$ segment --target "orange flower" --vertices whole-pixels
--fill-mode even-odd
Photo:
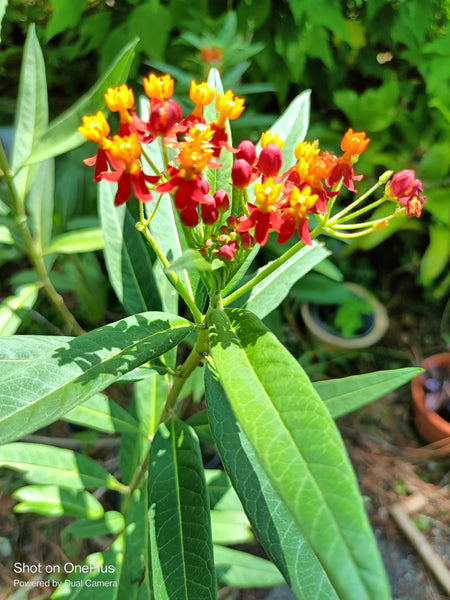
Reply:
[[[365,132],[354,132],[350,127],[345,134],[341,142],[341,149],[348,157],[352,157],[361,155],[365,150],[371,139],[367,138]]]
[[[174,88],[174,81],[171,76],[167,74],[159,77],[152,73],[150,73],[148,77],[143,79],[143,83],[145,92],[147,96],[151,99],[158,98],[162,100],[170,98],[173,94]]]
[[[106,145],[106,139],[110,132],[110,127],[102,111],[98,111],[96,115],[90,116],[86,115],[82,117],[82,126],[78,127],[79,132],[84,136],[86,140],[94,142],[101,145]]]
[[[201,47],[201,57],[207,64],[216,63],[220,61],[222,57],[222,50],[216,47]]]
[[[212,103],[214,99],[216,91],[216,88],[210,88],[207,82],[203,82],[198,84],[193,80],[190,85],[189,96],[191,100],[195,105],[195,107],[192,113],[195,117],[199,118],[203,118],[203,107]]]
[[[279,138],[280,137],[276,134],[270,131],[266,131],[261,134],[260,142],[261,148],[265,148],[268,144],[273,144],[277,146],[281,149],[283,148],[285,142]]]
[[[216,99],[215,106],[216,109],[219,113],[219,117],[215,122],[220,129],[225,127],[226,118],[233,120],[237,119],[242,113],[244,109],[244,99],[236,97],[231,90],[227,90],[224,94],[218,94]]]

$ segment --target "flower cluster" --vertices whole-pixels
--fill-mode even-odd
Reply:
[[[218,258],[226,262],[241,258],[256,242],[262,246],[267,242],[270,232],[276,232],[278,244],[283,244],[292,238],[296,232],[304,244],[311,244],[310,216],[315,215],[314,222],[322,223],[322,230],[344,238],[361,235],[385,225],[388,221],[348,225],[343,223],[350,218],[345,208],[330,220],[329,210],[344,187],[352,193],[357,193],[353,182],[362,180],[362,175],[355,175],[354,166],[370,141],[364,132],[347,131],[341,141],[341,156],[321,150],[318,142],[299,141],[295,148],[295,165],[283,166],[283,140],[270,130],[261,135],[259,151],[252,141],[244,140],[235,149],[230,146],[227,131],[227,121],[237,119],[244,111],[244,100],[235,96],[231,90],[219,94],[205,82],[191,82],[189,96],[195,108],[183,119],[180,105],[173,99],[174,81],[169,75],[158,77],[152,73],[142,81],[149,103],[148,119],[137,116],[133,91],[126,84],[108,89],[104,97],[108,109],[119,116],[118,134],[111,135],[111,128],[103,112],[83,117],[83,123],[79,130],[86,139],[97,144],[97,154],[83,162],[95,168],[94,179],[118,183],[114,205],[124,204],[132,194],[141,202],[153,201],[155,194],[171,194],[182,225],[192,231],[189,238],[205,257],[211,260]],[[412,170],[398,172],[387,185],[383,200],[395,200],[408,216],[419,216],[425,199],[421,196],[422,186]],[[232,155],[229,190],[233,189],[233,203],[225,189],[210,189],[211,174],[224,166],[226,152]],[[164,172],[159,172],[145,153],[145,146],[161,139],[165,163]],[[216,119],[206,123],[204,116],[204,107],[214,104]],[[154,171],[154,175],[145,174],[141,161],[142,156]],[[342,230],[361,227],[361,233],[346,233]],[[168,148],[173,156],[171,162],[167,160]],[[355,215],[364,213],[366,209],[359,209]],[[358,199],[349,206],[357,206]]]

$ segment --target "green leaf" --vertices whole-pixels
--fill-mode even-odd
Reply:
[[[340,598],[377,599],[390,597],[386,575],[367,518],[356,480],[339,434],[330,416],[300,365],[267,328],[251,312],[240,310],[222,311],[214,308],[211,312],[210,325],[211,354],[227,397],[239,423],[248,439],[263,470],[279,497],[291,514],[292,521],[312,547]]]
[[[44,251],[45,254],[57,253],[64,254],[73,254],[77,253],[90,252],[103,249],[104,243],[103,234],[101,228],[97,227],[75,231],[71,231],[60,235],[52,239],[50,244]]]
[[[140,488],[135,490],[131,499],[126,519],[126,528],[124,538],[125,548],[117,593],[117,600],[129,600],[130,596],[135,599],[142,582],[144,586],[149,587],[148,580],[144,582],[144,575],[146,574],[149,562],[149,535],[147,482],[145,480]]]
[[[218,545],[214,545],[214,551],[217,579],[221,584],[237,588],[271,587],[285,584],[285,579],[278,569],[269,561],[247,553],[235,550]]]
[[[47,127],[48,121],[48,112],[47,89],[44,58],[35,31],[35,25],[30,25],[24,49],[20,79],[16,113],[14,125],[14,139],[11,160],[11,170],[17,171],[35,146],[37,141],[43,134]],[[32,180],[36,173],[36,169],[25,168],[16,174],[13,181],[19,200],[23,202]]]
[[[123,486],[109,473],[93,459],[70,450],[41,444],[20,442],[0,446],[0,466],[20,471],[27,482],[39,484],[56,485],[74,490],[80,490],[93,488],[106,487],[113,490],[123,491]]]
[[[64,581],[56,591],[51,596],[52,599],[77,600],[91,600],[95,594],[95,600],[115,600],[116,596],[115,589],[111,591],[111,588],[117,588],[117,581],[120,574],[124,551],[124,535],[119,535],[108,550],[104,554],[100,553],[95,553],[88,556],[81,563],[82,570],[78,569],[72,571],[70,563],[68,565],[71,574],[68,574],[67,567],[65,567]]]
[[[136,7],[128,18],[128,25],[131,32],[140,38],[139,49],[143,50],[149,57],[159,59],[163,58],[168,41],[172,23],[171,9],[163,5],[157,0],[149,0],[145,3]]]
[[[15,335],[2,338],[0,346],[0,372],[2,378],[8,376],[17,369],[22,369],[30,362],[34,360],[39,356],[44,354],[56,348],[73,339],[73,338],[65,336],[43,336],[21,335]]]
[[[50,40],[56,35],[64,31],[65,29],[74,27],[78,24],[86,4],[86,0],[50,0],[51,2],[52,10],[51,17],[46,27],[46,42]]]
[[[231,172],[233,161],[233,156],[226,148],[222,148],[218,161],[222,166],[218,169],[212,169],[208,167],[205,169],[204,174],[210,186],[210,193],[214,194],[218,189],[222,189],[226,191],[231,199],[232,190],[231,177]],[[218,69],[212,68],[209,73],[207,81],[211,89],[216,88],[216,94],[225,92],[224,91],[220,75]],[[215,101],[204,108],[204,116],[206,123],[210,123],[217,118],[217,112],[215,108]],[[228,138],[228,144],[232,147],[232,135],[229,120],[227,120],[225,128]]]
[[[330,254],[324,245],[315,243],[311,246],[306,246],[294,255],[262,281],[253,287],[244,307],[251,311],[262,319],[272,311],[277,308],[287,295],[294,284],[308,272]]]
[[[450,231],[448,227],[440,224],[433,224],[429,225],[430,243],[423,255],[420,267],[420,278],[424,286],[430,285],[444,270],[450,258]]]
[[[113,201],[113,194],[114,186],[103,180],[99,185],[98,199],[99,205],[99,211],[105,244],[104,254],[110,282],[119,300],[123,305],[128,314],[133,314],[147,310],[157,310],[161,308],[161,303],[158,291],[153,276],[152,264],[144,238],[135,226],[136,221],[125,204],[115,208]]]
[[[237,495],[227,474],[223,470],[205,469],[205,477],[207,484],[211,509],[214,509],[222,511],[232,511],[237,510],[242,511],[243,507]]]
[[[106,433],[124,432],[133,432],[137,433],[139,425],[136,420],[131,417],[126,410],[102,394],[97,394],[85,402],[77,406],[64,415],[63,419],[68,422],[72,423]]]
[[[270,131],[278,135],[281,139],[286,141],[282,149],[283,163],[283,169],[286,170],[295,164],[296,161],[294,153],[297,143],[304,140],[309,126],[310,102],[311,90],[306,90],[300,94],[291,102],[286,110],[278,120],[270,127]]]
[[[208,368],[205,373],[206,395],[207,406],[211,421],[211,428],[217,444],[223,464],[241,499],[244,508],[255,532],[267,553],[283,574],[297,598],[303,600],[339,600],[318,558],[294,522],[287,506],[280,498],[269,480],[245,434],[237,421],[220,383],[214,373]]]
[[[358,409],[405,384],[415,376],[423,371],[419,368],[402,368],[363,374],[336,379],[314,382],[313,387],[324,402],[331,415],[334,419]]]
[[[253,535],[250,529],[250,524],[245,514],[242,510],[211,510],[210,514],[211,518],[212,539],[215,544],[232,545],[245,543],[253,539]]]
[[[193,428],[200,442],[207,443],[213,443],[211,431],[209,425],[208,415],[206,410],[201,411],[188,418],[186,422]]]
[[[0,0],[0,43],[1,41],[1,28],[4,15],[7,7],[8,1],[9,0]]]
[[[37,299],[39,287],[37,284],[27,284],[18,288],[15,294],[4,299],[0,304],[0,336],[9,336],[14,334],[20,326],[24,316],[33,306]]]
[[[183,254],[170,263],[166,270],[168,271],[179,272],[184,270],[193,271],[212,271],[224,267],[224,262],[216,259],[211,262],[207,261],[197,249],[190,248],[181,253]]]
[[[94,114],[105,106],[103,94],[108,87],[114,87],[122,83],[126,80],[134,55],[134,50],[139,40],[133,40],[122,50],[120,54],[111,61],[108,69],[95,85],[70,108],[49,124],[48,128],[40,137],[38,143],[34,145],[31,154],[27,159],[26,164],[32,164],[62,154],[79,146],[85,141],[77,129],[81,124],[81,116]]]
[[[104,511],[102,506],[98,500],[88,492],[63,488],[56,485],[37,485],[33,486],[26,486],[15,491],[11,496],[21,502],[14,507],[14,512],[21,513],[35,513],[50,517],[56,517],[70,515],[78,518],[97,519],[101,517]]]
[[[54,197],[55,171],[54,159],[49,159],[36,166],[30,168],[30,170],[34,169],[36,172],[31,182],[30,188],[25,200],[26,205],[26,209],[31,219],[29,219],[34,240],[39,248],[44,248],[50,243],[53,221]]]
[[[69,525],[66,529],[67,532],[81,538],[91,538],[106,535],[114,535],[119,533],[125,528],[125,523],[123,515],[116,511],[107,511],[100,517],[93,520],[91,518],[85,519],[81,519]]]
[[[159,600],[184,600],[191,597],[197,600],[216,599],[217,595],[207,491],[198,440],[191,428],[180,421],[170,420],[160,426],[156,434],[151,447],[149,473],[149,507],[152,571],[155,597]]]
[[[192,325],[184,319],[166,313],[152,312],[133,316],[102,327],[74,339],[28,362],[21,370],[20,379],[15,376],[15,370],[0,378],[0,443],[5,443],[32,432],[60,418],[71,409],[105,388],[125,373],[176,346],[192,329]]]

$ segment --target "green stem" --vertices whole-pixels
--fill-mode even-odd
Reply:
[[[359,216],[374,209],[375,208],[385,202],[386,199],[383,195],[383,197],[360,209],[351,214],[338,220],[334,217],[327,223],[333,225],[343,223]]]
[[[148,155],[141,146],[141,151],[146,161],[155,174],[155,175],[160,176],[161,176],[161,172],[156,166],[153,161],[152,161]]]
[[[190,295],[175,272],[169,270],[170,264],[145,224],[145,219],[142,202],[140,202],[140,220],[136,225],[137,229],[141,231],[165,269],[165,273],[172,283],[190,310],[196,322],[201,324],[203,321],[203,316],[195,303],[194,299]]]
[[[10,170],[8,162],[3,146],[0,141],[0,167],[6,182],[11,203],[11,208],[15,221],[16,226],[24,242],[26,252],[30,259],[34,269],[43,288],[49,299],[63,318],[70,332],[79,335],[85,333],[83,329],[67,307],[62,297],[56,290],[50,280],[47,269],[45,265],[42,249],[38,247],[33,238],[27,224],[27,217],[24,204],[18,197],[13,181],[13,176]]]
[[[173,410],[183,386],[192,372],[199,364],[209,349],[208,336],[209,332],[205,324],[199,330],[199,334],[195,345],[184,363],[180,367],[169,394],[161,416],[160,422],[164,422],[170,415]]]
[[[332,218],[328,220],[328,224],[330,224],[340,220],[346,214],[361,203],[382,185],[382,182],[379,181],[373,186],[365,193],[361,196],[357,198],[349,205],[343,209]],[[353,214],[351,218],[353,218]]]
[[[254,277],[245,284],[229,295],[222,300],[222,306],[226,306],[230,304],[253,288],[257,284],[262,281],[304,247],[305,245],[304,241],[299,241],[281,256],[268,265]],[[311,239],[315,239],[324,229],[320,223],[311,233]]]

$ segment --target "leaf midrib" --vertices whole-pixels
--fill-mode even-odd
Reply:
[[[244,349],[236,332],[227,316],[226,317],[229,322],[229,326],[234,335],[239,347],[243,353],[248,365],[260,387],[263,391],[264,395],[268,400],[274,413],[279,416],[279,420],[305,466],[313,483],[316,490],[323,501],[323,505],[329,514],[329,519],[337,531],[340,539],[342,540],[343,544],[346,549],[354,567],[357,577],[361,581],[363,589],[367,592],[367,588],[365,582],[361,577],[351,549],[347,541],[343,535],[340,529],[332,511],[325,499],[319,485],[317,483],[316,479],[311,472],[308,464],[300,450],[296,444],[294,439],[290,431],[287,427],[279,412],[276,409],[270,397],[267,393],[248,358],[246,350]],[[288,508],[289,511],[293,516],[301,532],[303,532],[303,527],[297,520],[296,515]],[[255,452],[259,459],[259,455],[254,447]],[[322,565],[322,560],[318,558],[319,561]],[[260,462],[262,469],[264,466]],[[285,505],[284,499],[282,500]],[[326,573],[328,571],[324,569]]]

